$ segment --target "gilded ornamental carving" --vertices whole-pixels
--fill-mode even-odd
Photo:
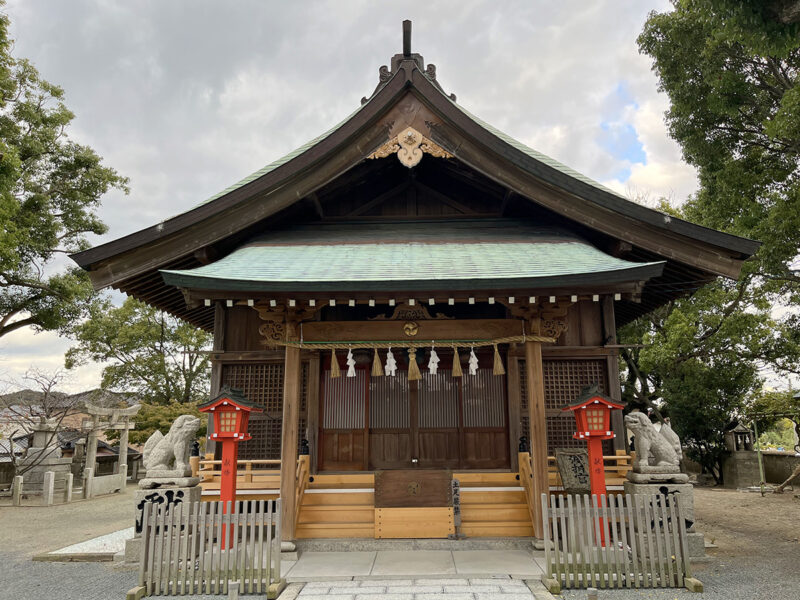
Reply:
[[[452,154],[411,127],[407,127],[403,132],[391,139],[367,157],[371,159],[384,158],[392,154],[397,154],[398,158],[403,165],[409,168],[416,166],[422,158],[423,152],[438,158],[453,158]]]

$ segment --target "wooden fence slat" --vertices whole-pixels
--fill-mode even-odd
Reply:
[[[168,553],[168,586],[166,592],[167,594],[178,595],[177,582],[178,576],[177,576],[180,536],[179,530],[180,526],[180,518],[184,503],[180,503],[174,507],[171,515],[169,531],[170,531],[170,550]]]
[[[148,547],[148,571],[150,574],[147,584],[148,595],[153,595],[155,579],[154,575],[156,566],[156,544],[157,536],[159,511],[157,509],[155,504],[149,502],[151,511],[150,528],[151,537],[147,542],[143,541]]]
[[[650,587],[658,587],[658,567],[656,563],[656,548],[653,542],[653,529],[651,525],[653,521],[650,509],[652,504],[648,498],[641,496],[643,513],[642,523],[642,527],[647,544],[648,557],[650,562]]]
[[[679,539],[679,534],[678,511],[676,507],[678,503],[678,498],[677,494],[670,494],[669,512],[671,525],[673,551],[675,556],[675,583],[676,587],[683,587],[684,583],[683,568],[683,559]]]
[[[602,589],[606,587],[606,579],[605,575],[606,571],[602,568],[606,561],[604,560],[602,540],[601,536],[602,526],[600,520],[600,514],[598,508],[598,499],[597,495],[591,495],[592,517],[592,524],[594,547],[597,559],[596,563],[598,567],[598,587]]]
[[[681,506],[677,504],[676,509],[677,515],[683,562],[683,570],[684,578],[692,578],[692,570],[689,558],[687,533],[684,518],[682,512]]]
[[[193,565],[193,576],[190,583],[189,593],[193,595],[196,588],[198,593],[202,593],[202,588],[205,565],[205,539],[207,526],[206,517],[207,514],[206,509],[208,503],[200,502],[197,515],[198,529],[196,536],[194,538],[197,542],[196,547],[193,543],[193,552],[196,556],[197,566]]]
[[[242,516],[240,550],[241,554],[240,567],[240,577],[239,575],[240,589],[242,594],[246,593],[245,585],[248,580],[247,574],[248,556],[248,535],[250,512],[249,508],[250,502],[247,501],[243,503],[247,507]]]
[[[642,573],[642,569],[639,560],[639,550],[636,537],[635,517],[634,508],[634,497],[626,496],[626,511],[628,519],[629,544],[631,548],[631,568],[633,579],[634,587],[639,589],[641,585],[640,578]]]
[[[587,587],[586,579],[589,569],[586,565],[586,545],[583,539],[583,523],[581,505],[581,497],[570,494],[569,501],[575,510],[575,521],[572,528],[575,532],[575,544],[573,551],[577,556],[577,574],[575,580],[575,587],[581,585]]]
[[[262,592],[263,566],[262,566],[264,558],[264,546],[263,541],[265,512],[264,508],[265,504],[265,500],[259,500],[259,518],[257,523],[258,527],[258,554],[256,560],[257,576],[257,586],[256,593],[261,594]],[[269,502],[267,502],[267,506],[269,506]]]
[[[255,574],[256,545],[255,541],[256,535],[256,524],[260,515],[258,512],[258,502],[256,501],[251,502],[251,507],[255,512],[250,524],[250,552],[249,575],[249,584],[248,593],[252,594],[255,593],[255,584],[254,580]]]
[[[206,594],[211,594],[213,590],[211,586],[214,579],[213,575],[214,569],[214,548],[216,545],[214,542],[214,527],[217,517],[217,502],[208,502],[209,511],[208,520],[208,530],[206,534],[206,545],[208,554],[206,557],[206,562],[205,566],[206,570],[204,577],[206,583],[204,589]]]
[[[138,575],[138,586],[146,586],[145,575],[147,562],[149,559],[147,552],[147,543],[150,538],[147,535],[147,528],[149,527],[150,511],[150,503],[145,502],[143,506],[142,515],[142,519],[140,551]]]
[[[614,587],[619,588],[623,587],[623,582],[621,566],[621,557],[619,552],[620,547],[618,531],[619,523],[616,507],[616,498],[614,494],[609,494],[607,498],[609,517],[609,528],[611,532],[611,540],[616,580]]]
[[[628,520],[626,510],[627,503],[624,495],[616,495],[615,497],[619,522],[619,532],[621,548],[621,555],[622,563],[621,567],[624,575],[625,587],[630,588],[632,587],[631,575],[632,571],[630,563],[631,556],[629,553],[630,546],[627,534]]]
[[[274,534],[269,545],[270,565],[272,565],[269,571],[271,580],[277,581],[280,577],[280,546],[282,537],[281,526],[281,520],[279,516],[275,521]],[[276,514],[280,515],[283,500],[279,498],[273,501],[274,510],[270,514],[270,522],[272,523]],[[277,540],[277,554],[275,551],[275,546]]]
[[[608,496],[604,494],[599,496],[598,511],[602,517],[599,523],[603,534],[602,538],[604,542],[600,549],[604,556],[605,571],[607,574],[607,587],[614,588],[614,563],[615,561],[614,548],[610,547],[611,543],[610,529],[611,525],[610,520],[610,513],[608,509]]]
[[[566,525],[565,496],[557,496],[557,503],[560,509],[558,523],[559,521],[559,538],[561,541],[561,549],[562,557],[564,561],[562,571],[565,582],[565,586],[569,585],[570,570],[569,569],[570,558],[568,550],[568,537]]]
[[[673,566],[673,554],[671,532],[673,525],[671,518],[669,514],[668,504],[670,504],[670,500],[669,496],[663,495],[659,497],[660,511],[664,532],[664,544],[668,583],[669,587],[675,587],[675,572]],[[673,496],[672,501],[676,501]]]
[[[168,507],[160,514],[159,524],[159,528],[161,532],[160,538],[161,542],[158,549],[158,577],[154,592],[157,595],[161,595],[164,578],[165,551],[167,547],[168,536],[166,529],[167,523]]]
[[[591,521],[591,502],[588,495],[583,495],[582,519],[586,537],[586,556],[584,560],[589,566],[590,581],[592,587],[597,587],[598,583],[597,570],[595,569],[594,550],[594,534]]]
[[[214,593],[215,595],[220,593],[221,573],[224,567],[223,559],[222,542],[223,536],[222,532],[223,524],[223,503],[219,501],[218,505],[216,518],[217,520],[217,538],[215,546],[216,562],[212,567],[214,579]]]
[[[579,564],[578,562],[579,558],[576,545],[575,534],[575,515],[573,509],[573,500],[572,495],[567,495],[562,498],[562,504],[566,504],[563,508],[567,511],[567,521],[569,552],[570,558],[571,556],[569,573],[568,575],[572,577],[574,582],[573,586],[576,587],[579,585]]]
[[[188,552],[190,528],[189,524],[192,506],[189,502],[181,505],[181,513],[176,533],[179,539],[179,543],[178,547],[179,551],[177,555],[179,562],[177,566],[178,572],[178,581],[175,586],[179,585],[180,589],[180,595],[186,595],[186,589],[189,572],[188,567]]]
[[[551,518],[553,541],[554,539],[553,554],[554,559],[553,568],[553,574],[560,585],[563,585],[561,574],[561,566],[563,563],[558,529],[557,496],[551,494],[550,498],[552,519]]]
[[[658,569],[658,573],[660,577],[659,583],[659,587],[665,587],[666,578],[664,564],[665,559],[663,549],[663,525],[660,521],[658,513],[659,501],[659,496],[654,496],[650,498],[649,507],[652,514],[652,519],[650,519],[652,536],[656,547],[656,557]]]

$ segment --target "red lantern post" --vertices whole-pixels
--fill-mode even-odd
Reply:
[[[247,431],[250,412],[261,412],[260,408],[248,401],[240,390],[224,388],[217,397],[199,406],[199,411],[213,414],[213,431],[209,434],[208,439],[222,443],[222,461],[220,491],[220,499],[223,504],[223,512],[226,513],[229,501],[232,508],[232,512],[236,512],[238,446],[240,442],[252,439]],[[226,547],[227,536],[223,525],[222,548]]]
[[[586,440],[587,444],[590,469],[590,482],[591,494],[596,496],[598,507],[601,507],[601,497],[607,494],[605,479],[602,440],[615,438],[615,434],[611,430],[611,410],[624,408],[624,403],[616,402],[600,394],[596,383],[595,384],[584,389],[574,402],[563,407],[563,411],[572,411],[576,419],[576,431],[573,437],[579,440]],[[601,543],[603,543],[603,528],[601,523],[600,531]]]

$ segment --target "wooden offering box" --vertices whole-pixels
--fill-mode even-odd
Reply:
[[[452,472],[448,470],[380,470],[375,472],[375,538],[446,538],[455,532],[452,492]]]

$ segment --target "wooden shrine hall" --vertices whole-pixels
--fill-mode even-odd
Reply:
[[[735,278],[757,243],[692,224],[637,204],[507,136],[465,110],[440,84],[436,68],[411,50],[409,21],[405,23],[402,52],[380,69],[377,87],[350,116],[327,132],[188,211],[149,228],[73,255],[98,288],[113,287],[213,333],[211,397],[228,385],[264,411],[250,417],[251,440],[240,444],[239,499],[282,497],[284,539],[344,537],[540,536],[541,496],[561,483],[550,464],[556,448],[576,446],[574,418],[560,410],[592,383],[610,398],[620,400],[617,327],[720,276]],[[618,436],[606,445],[607,482],[620,484],[627,467],[621,414],[612,423]],[[202,472],[205,498],[213,498],[220,482],[213,440],[207,442]]]

